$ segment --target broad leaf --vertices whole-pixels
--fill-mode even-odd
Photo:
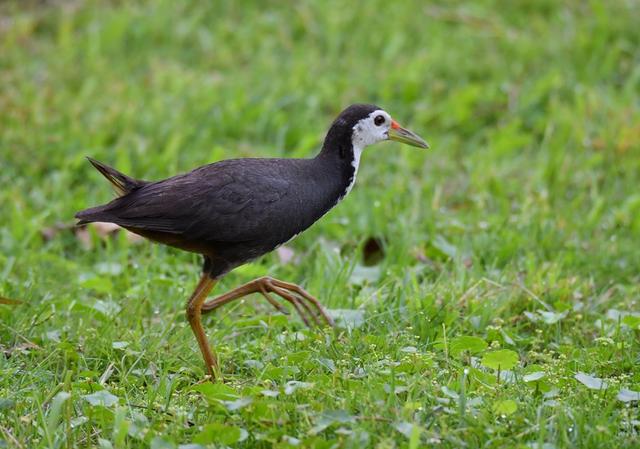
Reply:
[[[541,310],[537,311],[541,317],[543,322],[547,324],[554,324],[558,322],[567,316],[568,312],[566,311],[560,313],[556,312],[552,312]]]
[[[238,393],[233,388],[221,383],[212,383],[208,382],[193,387],[192,389],[201,393],[209,402],[230,401],[238,399],[239,397]]]
[[[154,437],[150,444],[151,449],[175,449],[178,447],[175,443],[168,441],[160,437],[156,436],[157,437]]]
[[[625,402],[640,401],[640,392],[622,388],[619,392],[617,396],[617,399],[623,402]]]
[[[330,410],[321,414],[317,420],[316,425],[308,431],[312,435],[318,434],[333,424],[342,424],[351,423],[355,422],[355,417],[344,410]]]
[[[524,382],[534,382],[539,380],[545,377],[545,373],[541,371],[537,371],[524,375],[523,378]]]
[[[486,353],[483,357],[481,363],[486,367],[497,370],[509,370],[513,368],[518,364],[519,358],[518,354],[514,351],[506,349]]]
[[[206,424],[201,432],[194,437],[194,442],[205,445],[217,443],[224,445],[230,445],[242,441],[247,438],[248,434],[245,430],[235,426],[230,426],[220,423],[215,422],[215,423]]]
[[[608,386],[607,382],[599,378],[591,376],[581,372],[579,372],[573,377],[588,388],[596,390],[606,389]]]
[[[221,401],[224,406],[230,411],[235,411],[243,408],[249,405],[253,402],[253,399],[249,397],[244,397],[234,401]]]
[[[640,316],[628,315],[622,319],[622,324],[623,324],[632,328],[633,329],[640,329]]]
[[[119,398],[106,390],[101,390],[94,393],[82,396],[90,405],[97,406],[112,407],[118,403]]]
[[[286,395],[290,395],[294,393],[296,390],[301,389],[307,389],[313,387],[314,384],[312,383],[297,381],[290,381],[286,383],[284,391]]]
[[[472,336],[457,336],[450,340],[449,347],[449,351],[451,355],[456,356],[463,352],[467,351],[471,353],[478,353],[483,351],[487,348],[488,344],[482,339],[478,337]]]
[[[494,413],[501,415],[505,415],[508,416],[516,412],[518,408],[517,403],[513,400],[505,400],[494,403],[493,408]]]
[[[365,323],[364,316],[364,310],[356,309],[331,309],[327,310],[328,314],[332,317],[338,326],[349,329],[355,329],[360,327]]]

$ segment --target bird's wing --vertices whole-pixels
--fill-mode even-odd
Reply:
[[[147,184],[130,194],[114,200],[108,207],[111,221],[125,227],[177,235],[189,240],[203,240],[225,242],[251,241],[264,233],[265,226],[269,226],[281,209],[278,205],[291,191],[291,182],[281,176],[277,169],[277,165],[264,162],[254,162],[239,164],[235,161],[225,161],[202,167],[191,172],[161,181]]]

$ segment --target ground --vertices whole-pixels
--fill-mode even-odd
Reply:
[[[636,1],[533,1],[339,2],[162,2],[31,1],[0,3],[0,296],[24,302],[0,306],[0,447],[198,448],[227,446],[245,448],[393,448],[448,447],[592,448],[640,446],[640,316],[640,102],[640,4]],[[297,317],[279,315],[259,296],[231,305],[205,320],[207,331],[220,356],[224,384],[207,384],[202,360],[184,315],[185,300],[199,276],[199,257],[94,229],[76,234],[72,229],[74,212],[111,199],[109,184],[84,160],[89,155],[144,179],[158,179],[219,159],[249,156],[305,157],[316,153],[331,119],[352,102],[375,102],[431,143],[429,151],[384,142],[365,151],[355,189],[339,206],[282,250],[232,272],[217,289],[218,293],[263,274],[301,283],[341,319],[338,330],[307,330]]]

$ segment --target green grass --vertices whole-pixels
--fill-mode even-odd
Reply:
[[[570,1],[306,2],[165,2],[3,2],[0,11],[0,295],[25,301],[20,306],[0,305],[0,448],[88,447],[115,448],[277,447],[354,448],[488,447],[570,448],[639,447],[639,402],[618,400],[621,388],[640,392],[640,26],[638,1]],[[332,118],[351,102],[376,102],[432,144],[429,152],[387,143],[366,150],[356,188],[344,202],[291,244],[295,262],[281,263],[274,253],[227,276],[217,293],[263,274],[301,283],[332,309],[354,309],[355,327],[309,332],[298,319],[278,316],[258,297],[228,306],[205,324],[221,359],[225,385],[202,384],[203,363],[184,315],[185,300],[198,278],[200,263],[197,256],[146,243],[134,245],[122,235],[104,240],[92,234],[93,249],[87,250],[69,230],[43,240],[42,231],[59,223],[71,224],[75,211],[111,199],[110,187],[83,159],[88,154],[135,176],[154,180],[219,159],[247,156],[308,156],[315,153]],[[363,248],[370,237],[381,240],[383,253],[376,264],[364,267]]]

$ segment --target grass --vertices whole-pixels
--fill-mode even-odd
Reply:
[[[0,448],[114,447],[184,448],[215,447],[395,448],[450,447],[592,448],[640,446],[640,415],[636,392],[640,390],[639,246],[640,230],[640,8],[636,1],[428,2],[242,2],[4,2],[0,12],[0,295],[25,302],[0,308]],[[122,235],[105,239],[93,232],[89,251],[70,230],[41,236],[58,223],[71,224],[75,211],[110,199],[109,185],[83,159],[88,154],[135,176],[154,180],[218,159],[247,156],[310,156],[318,149],[327,126],[340,109],[353,102],[376,102],[429,141],[433,150],[423,151],[388,143],[366,150],[356,188],[345,201],[290,245],[294,260],[283,262],[274,253],[229,274],[218,292],[263,274],[301,283],[333,310],[348,310],[338,331],[307,331],[299,320],[276,315],[257,297],[229,306],[205,323],[221,359],[225,384],[203,384],[203,363],[184,315],[184,302],[197,280],[200,262],[196,256],[149,244],[133,244]]]

